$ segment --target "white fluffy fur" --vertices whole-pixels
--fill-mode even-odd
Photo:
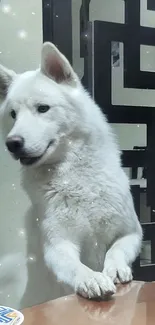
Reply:
[[[35,165],[22,167],[22,183],[31,200],[38,208],[41,217],[40,224],[44,249],[44,255],[47,266],[54,271],[58,279],[71,287],[76,292],[88,298],[102,297],[106,294],[112,294],[116,291],[114,283],[119,282],[129,282],[132,278],[131,265],[140,251],[142,238],[142,231],[135,212],[129,186],[129,182],[121,166],[120,157],[120,152],[110,126],[107,122],[105,117],[99,108],[84,89],[66,58],[51,44],[45,42],[42,52],[42,62],[39,70],[16,75],[5,68],[0,67],[0,93],[4,99],[1,111],[3,116],[4,137],[22,136],[25,140],[24,149],[28,156],[34,157],[43,156]],[[45,113],[38,113],[37,105],[41,103],[50,105],[50,110]],[[16,110],[17,117],[14,121],[9,114],[12,109]],[[51,140],[55,140],[47,150],[47,147]],[[3,91],[7,86],[8,92],[6,96]]]

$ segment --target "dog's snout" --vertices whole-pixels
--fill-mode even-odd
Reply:
[[[23,149],[24,143],[24,138],[19,136],[15,136],[11,137],[8,137],[6,143],[6,145],[8,149],[11,153],[17,154],[18,153]]]

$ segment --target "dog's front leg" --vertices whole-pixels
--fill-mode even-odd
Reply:
[[[102,298],[106,295],[115,293],[115,287],[111,279],[107,276],[102,273],[96,272],[93,271],[80,262],[80,252],[78,247],[70,241],[59,239],[59,242],[55,243],[51,243],[51,245],[45,245],[45,250],[44,254],[46,263],[49,269],[53,271],[57,277],[58,281],[64,282],[73,288],[73,290],[84,297],[89,298],[98,298],[98,297]]]
[[[131,266],[134,261],[140,252],[142,236],[141,232],[137,233],[135,233],[127,235],[117,240],[106,253],[104,264],[103,274],[107,275],[111,278],[114,283],[120,283],[118,282],[125,283],[130,282],[132,279],[132,273]]]

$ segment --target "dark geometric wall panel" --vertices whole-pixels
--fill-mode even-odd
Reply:
[[[155,72],[148,72],[140,71],[140,45],[150,45],[155,46],[155,29],[147,27],[140,26],[140,0],[135,0],[133,5],[133,0],[125,2],[125,22],[124,29],[125,27],[124,36],[124,72],[125,70],[124,77],[124,86],[128,88],[155,89]]]
[[[142,224],[144,232],[144,241],[149,241],[151,245],[151,265],[140,265],[140,258],[137,259],[134,269],[134,279],[150,281],[155,280],[155,231],[154,214],[151,212],[155,210],[155,107],[133,106],[131,100],[131,106],[121,105],[113,105],[112,100],[112,62],[111,58],[112,48],[112,43],[115,42],[123,43],[124,49],[124,88],[144,89],[155,89],[155,72],[140,71],[140,45],[146,45],[155,46],[155,28],[140,26],[140,0],[125,0],[125,24],[100,21],[96,21],[93,23],[86,21],[82,24],[86,28],[85,32],[90,36],[85,40],[81,37],[81,53],[85,60],[85,76],[84,81],[86,82],[85,86],[89,88],[88,78],[88,72],[93,68],[93,73],[92,83],[94,87],[93,92],[96,101],[107,116],[110,123],[136,123],[141,124],[143,123],[147,125],[147,147],[143,151],[133,150],[123,151],[122,158],[123,167],[130,167],[134,170],[141,166],[145,168],[145,173],[147,180],[147,188],[141,190],[140,186],[133,186],[132,189],[136,211],[140,219],[140,197],[142,192],[147,194],[147,204],[150,208],[151,213],[150,220],[147,224]],[[149,10],[154,10],[155,0],[153,2],[150,0],[147,4]],[[84,0],[83,1],[83,9],[88,10],[90,1],[86,0],[87,6],[84,6]],[[88,12],[80,16],[88,19],[90,13]],[[89,61],[93,56],[93,66]],[[90,34],[92,25],[93,34]],[[89,45],[90,41],[93,47]]]
[[[94,24],[94,89],[95,99],[108,115],[110,122],[119,123],[147,123],[150,117],[148,114],[149,107],[137,106],[112,105],[111,86],[112,67],[111,62],[111,45],[112,41],[115,41],[124,43],[124,88],[155,88],[155,73],[143,72],[139,70],[140,64],[140,60],[139,49],[138,54],[133,51],[136,41],[139,45],[140,50],[140,32],[138,27],[138,32],[134,31],[135,39],[132,36],[133,43],[129,44],[128,38],[131,38],[130,26],[128,25],[99,21],[95,21]],[[155,29],[147,28],[144,30],[142,27],[141,34],[141,39],[144,31],[145,41],[143,36],[143,43],[148,44],[149,35],[149,30],[151,30],[152,38],[154,40],[150,40],[150,43],[155,45]],[[103,94],[103,89],[104,91],[104,97]]]
[[[42,0],[43,16],[43,42],[48,41],[53,42],[64,54],[72,64],[72,1],[70,0]]]

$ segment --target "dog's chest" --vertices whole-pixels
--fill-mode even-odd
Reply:
[[[50,169],[43,173],[29,174],[24,176],[24,187],[30,197],[33,204],[38,205],[42,220],[47,217],[49,220],[48,230],[53,231],[64,227],[69,236],[72,233],[77,240],[83,243],[84,241],[83,247],[94,247],[95,251],[99,252],[99,246],[103,247],[104,244],[109,246],[115,235],[116,231],[110,216],[110,212],[105,206],[104,197],[100,194],[96,184],[93,183],[89,177],[85,178],[79,178],[73,173],[68,174],[64,173],[61,174]]]
[[[45,198],[54,202],[56,196],[60,198],[61,196],[62,201],[66,202],[66,205],[74,204],[78,204],[79,199],[86,197],[86,200],[93,201],[94,195],[95,195],[94,191],[91,191],[92,182],[91,179],[86,178],[84,174],[78,173],[78,171],[71,170],[69,173],[65,172],[62,168],[57,169],[45,168],[43,172],[37,171],[29,171],[29,173],[25,173],[23,179],[23,186],[26,191],[31,198],[32,201],[36,201],[41,202]]]

